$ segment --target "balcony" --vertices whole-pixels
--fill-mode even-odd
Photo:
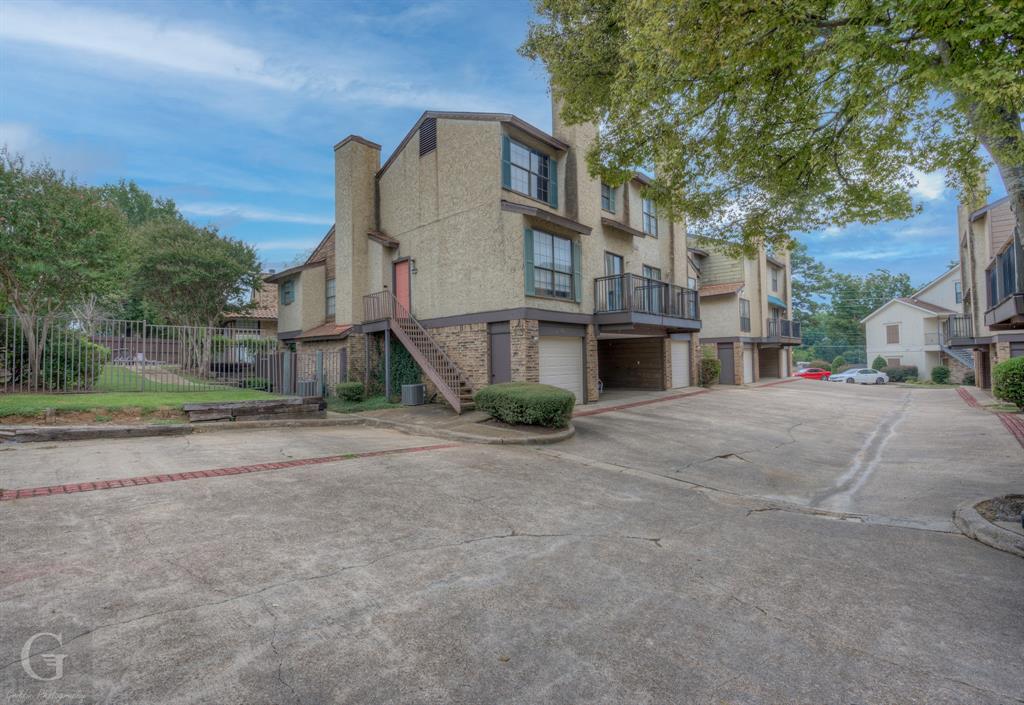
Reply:
[[[632,274],[619,274],[600,277],[594,280],[596,322],[601,325],[652,326],[690,330],[700,330],[698,291],[677,286],[669,283]]]
[[[973,342],[974,334],[973,319],[967,315],[954,315],[945,320],[942,326],[942,336],[944,344],[953,345],[968,345]]]
[[[985,312],[984,317],[985,324],[994,330],[1000,330],[1024,328],[1024,292],[1015,292],[1006,297],[997,304]]]
[[[766,321],[765,336],[766,342],[782,342],[799,344],[801,341],[801,326],[800,322],[787,319],[777,318],[768,318]]]

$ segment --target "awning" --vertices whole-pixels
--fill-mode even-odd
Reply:
[[[782,300],[778,297],[769,294],[767,298],[769,305],[785,309],[787,308],[787,304]]]

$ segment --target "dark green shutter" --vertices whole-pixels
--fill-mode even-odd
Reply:
[[[529,228],[524,228],[524,260],[525,292],[528,295],[535,295],[534,261],[534,254],[533,231]]]
[[[549,197],[548,202],[554,208],[558,208],[558,187],[557,164],[557,160],[549,157],[549,186],[548,193]]]
[[[575,300],[578,303],[582,301],[582,251],[581,243],[577,241],[572,241],[573,277],[573,285]]]
[[[508,135],[502,135],[502,184],[504,188],[511,188],[511,166],[510,139]]]

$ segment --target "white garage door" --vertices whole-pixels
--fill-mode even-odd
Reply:
[[[753,373],[753,347],[744,345],[743,350],[743,383],[748,384],[754,382]]]
[[[674,388],[685,387],[690,386],[690,345],[689,341],[678,341],[674,340],[671,342],[672,360],[672,383]]]
[[[583,337],[542,336],[539,340],[539,360],[540,382],[573,391],[578,401],[582,401],[583,391],[583,362],[582,351]]]

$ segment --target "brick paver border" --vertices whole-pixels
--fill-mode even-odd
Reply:
[[[372,457],[452,448],[461,445],[455,443],[381,450],[291,460],[287,461],[174,473],[58,485],[4,490],[0,496],[0,501],[102,490],[198,479],[221,477],[320,464]]]
[[[801,381],[805,378],[798,377],[793,378],[789,378],[767,383],[757,385],[753,388],[758,389],[767,388],[779,385]]]
[[[1024,448],[1024,417],[1018,414],[1004,413],[996,413],[996,414],[1004,426]],[[958,387],[957,391],[960,397],[972,408],[981,408],[980,404],[974,396],[964,387]]]
[[[968,390],[963,387],[958,387],[957,391],[959,395],[970,407],[975,408],[979,408],[980,406],[977,400]]]

